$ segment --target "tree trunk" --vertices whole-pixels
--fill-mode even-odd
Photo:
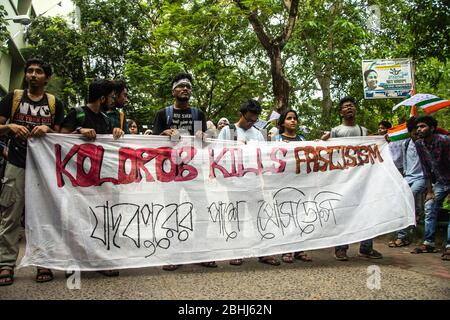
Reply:
[[[331,80],[330,78],[325,77],[321,79],[318,79],[322,92],[322,123],[327,131],[326,127],[327,128],[331,129],[331,111],[332,107],[331,90],[330,86]]]
[[[283,70],[281,54],[281,49],[277,46],[273,46],[270,55],[271,64],[271,68],[272,84],[274,96],[274,110],[281,114],[282,113],[288,110],[289,100],[289,95],[291,90],[291,86],[289,82],[285,77],[283,73]]]

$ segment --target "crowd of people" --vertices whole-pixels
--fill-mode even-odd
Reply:
[[[6,163],[4,170],[0,200],[0,287],[14,283],[14,271],[19,251],[19,242],[25,195],[25,168],[27,149],[27,139],[31,137],[41,137],[49,133],[79,134],[89,139],[95,139],[97,134],[112,134],[116,140],[127,134],[138,134],[138,126],[135,120],[127,119],[122,109],[128,103],[128,91],[125,81],[93,80],[88,89],[87,106],[72,108],[65,116],[63,103],[56,97],[44,90],[52,74],[51,66],[39,59],[31,59],[26,62],[25,71],[26,89],[10,92],[0,101],[0,136],[8,138],[8,143],[0,144],[1,151]],[[437,215],[450,191],[450,168],[449,164],[450,140],[449,136],[439,131],[437,121],[431,116],[411,117],[407,123],[409,138],[398,143],[390,142],[390,148],[396,165],[411,188],[418,209],[425,200],[425,234],[423,243],[411,252],[416,254],[436,252],[435,238]],[[190,74],[180,73],[173,78],[171,86],[174,103],[170,106],[161,109],[156,113],[153,130],[147,130],[144,134],[168,136],[175,139],[183,135],[202,137],[208,136],[219,140],[250,141],[266,141],[266,137],[255,126],[262,112],[261,105],[255,100],[244,101],[239,110],[240,117],[236,123],[232,123],[226,118],[221,118],[216,126],[211,121],[207,121],[205,113],[200,109],[189,105],[193,87],[193,79]],[[355,98],[345,97],[339,101],[339,111],[343,123],[322,135],[321,140],[340,137],[368,136],[368,129],[358,124],[356,118],[357,111]],[[307,140],[299,132],[299,118],[296,110],[289,110],[280,116],[275,130],[270,131],[270,140],[288,143]],[[372,238],[360,243],[359,256],[372,259],[382,259],[382,254],[374,249]],[[312,261],[311,257],[303,251],[283,253],[281,260],[286,263],[291,263],[296,259],[307,262]],[[390,248],[410,245],[409,233],[406,229],[397,232],[393,241],[389,243]],[[49,269],[37,267],[36,282],[46,282],[53,279],[53,273]],[[335,247],[335,258],[340,261],[347,261],[348,244]],[[259,257],[260,262],[274,266],[280,265],[280,261],[274,256]],[[391,125],[387,120],[379,123],[378,134],[385,135]],[[450,261],[450,238],[442,255],[443,260]],[[118,270],[103,270],[104,276],[119,276]],[[218,267],[214,260],[201,264],[206,267]],[[178,265],[167,265],[162,268],[168,271],[177,270]],[[243,263],[243,259],[233,259],[229,263],[237,266]]]

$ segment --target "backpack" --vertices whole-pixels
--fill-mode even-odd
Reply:
[[[230,136],[233,131],[233,140],[236,141],[237,141],[237,132],[235,124],[230,124],[228,125],[230,132]]]
[[[172,124],[174,111],[174,107],[175,106],[171,105],[167,107],[166,106],[165,111],[167,122],[167,127],[168,125],[169,129]],[[199,113],[197,108],[191,107],[190,108],[190,109],[193,121],[200,120],[199,117]]]
[[[16,113],[23,96],[25,90],[17,89],[13,91],[15,92],[14,93],[11,111],[11,120],[15,114]],[[52,124],[55,115],[56,105],[56,98],[55,96],[51,94],[46,92],[45,94],[46,94],[51,115],[52,120]]]
[[[76,110],[76,127],[82,127],[84,123],[85,119],[85,110],[81,107],[78,107],[80,106],[72,108]],[[110,125],[108,126],[111,126],[109,118],[106,114],[100,111],[100,113],[103,117],[106,123]]]

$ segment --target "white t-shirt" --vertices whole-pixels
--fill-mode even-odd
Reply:
[[[331,138],[342,137],[365,136],[367,136],[368,132],[368,130],[364,127],[358,125],[352,126],[339,125],[339,126],[332,128],[331,133]]]
[[[245,130],[237,126],[236,127],[237,140],[242,142],[253,141],[265,141],[264,137],[260,131],[254,127],[253,126],[247,130]],[[231,134],[230,128],[229,126],[225,126],[220,132],[219,137],[218,135],[218,140],[234,140],[232,135]]]

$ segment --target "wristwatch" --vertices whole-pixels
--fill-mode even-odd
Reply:
[[[80,130],[82,129],[81,125],[80,127],[78,127],[74,130],[78,133],[81,134]]]

